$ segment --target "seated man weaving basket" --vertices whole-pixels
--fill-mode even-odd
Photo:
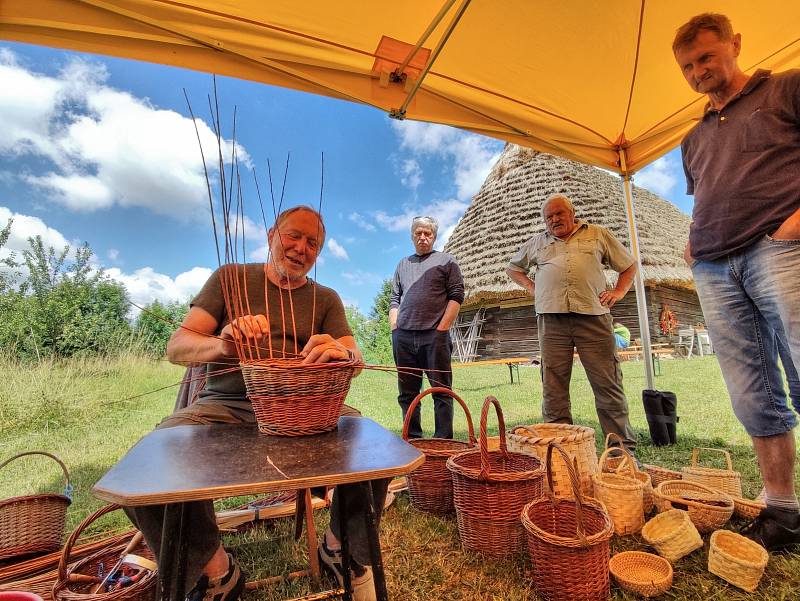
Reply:
[[[306,278],[323,247],[325,228],[320,215],[310,207],[300,206],[282,212],[268,233],[269,263],[230,266],[217,270],[192,301],[190,310],[182,325],[171,337],[167,350],[169,360],[180,365],[207,365],[207,383],[195,402],[164,419],[158,428],[196,424],[231,423],[256,424],[253,407],[247,396],[241,370],[231,369],[248,353],[269,359],[301,357],[304,364],[362,359],[346,319],[343,305],[336,292]],[[187,519],[190,524],[186,581],[194,585],[187,598],[193,600],[235,601],[241,593],[245,579],[232,556],[222,547],[212,502],[187,503]],[[361,515],[366,499],[358,484],[339,487],[349,516],[346,524],[352,559],[351,577],[355,600],[375,599],[366,530]],[[151,550],[159,552],[162,533],[163,511],[161,506],[126,507],[127,514],[143,533]],[[321,560],[335,572],[341,584],[343,578],[339,540],[341,530],[336,509],[332,506],[330,527],[326,530],[320,549]],[[372,483],[376,506],[383,507],[388,481],[378,480]],[[337,507],[337,494],[332,504]]]

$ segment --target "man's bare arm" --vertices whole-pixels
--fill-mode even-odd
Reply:
[[[526,274],[520,271],[509,268],[506,268],[506,274],[517,284],[528,291],[531,296],[534,296],[534,292],[535,288],[534,281],[529,278]]]
[[[599,294],[599,299],[601,304],[610,308],[617,302],[623,298],[630,288],[637,269],[637,265],[635,261],[629,267],[619,274],[616,286],[613,290],[608,291],[604,291]]]

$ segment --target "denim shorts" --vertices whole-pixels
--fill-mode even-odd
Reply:
[[[713,261],[698,261],[692,269],[704,315],[736,416],[751,436],[770,436],[784,433],[795,427],[800,409],[800,384],[797,377],[797,369],[800,365],[800,240],[776,240],[766,236],[749,247]],[[791,395],[787,395],[780,364],[784,365]],[[794,411],[789,405],[790,396]]]

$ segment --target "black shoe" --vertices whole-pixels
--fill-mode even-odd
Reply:
[[[787,550],[800,544],[800,513],[791,512],[767,506],[753,522],[741,530],[742,534],[761,545],[770,552]]]
[[[195,586],[186,597],[186,601],[236,601],[240,596],[244,588],[245,580],[245,576],[240,570],[238,565],[232,556],[228,553],[229,565],[228,571],[223,575],[217,578],[209,579],[207,575],[203,574]]]

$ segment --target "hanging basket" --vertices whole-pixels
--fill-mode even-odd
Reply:
[[[644,483],[636,477],[636,472],[632,462],[626,456],[617,471],[612,473],[602,471],[592,475],[594,491],[594,496],[604,504],[614,525],[614,530],[617,535],[623,535],[632,534],[640,531],[644,523],[643,496]],[[609,453],[614,449],[606,448],[599,461],[600,469],[604,469]]]
[[[681,480],[683,476],[682,472],[650,464],[644,464],[644,469],[651,477],[652,486],[655,487],[663,481],[672,480]]]
[[[520,513],[525,503],[542,495],[542,486],[544,475],[542,463],[537,457],[508,451],[504,434],[505,426],[502,411],[496,398],[489,396],[484,402],[481,413],[478,449],[468,450],[451,457],[446,462],[453,479],[453,489],[459,535],[464,548],[492,556],[504,556],[520,552],[524,549],[525,535],[520,519]],[[495,406],[501,435],[499,451],[489,451],[487,447],[487,418],[490,405]]]
[[[340,412],[354,375],[363,365],[355,361],[341,361],[303,365],[301,359],[271,359],[240,363],[249,401],[251,401],[260,433],[283,436],[295,436],[312,435],[334,430],[337,426]]]
[[[0,464],[0,470],[16,459],[26,456],[41,455],[48,457],[57,463],[63,472],[65,481],[63,494],[48,493],[14,497],[0,501],[0,560],[36,553],[48,553],[59,549],[63,541],[67,508],[71,503],[71,494],[72,488],[69,481],[69,473],[64,463],[55,455],[41,451],[31,451],[18,454]]]
[[[622,471],[642,483],[643,487],[642,491],[643,497],[643,512],[646,517],[652,510],[654,505],[652,480],[650,474],[646,471],[639,470],[634,459],[627,450],[622,447],[609,447],[603,452],[606,456],[605,463],[602,456],[598,462],[598,466],[601,473],[611,471],[606,466],[608,461],[612,455],[618,455],[622,457],[622,462],[618,463],[614,472],[618,473]]]
[[[609,569],[620,588],[647,598],[661,595],[671,587],[673,579],[673,571],[671,563],[663,558],[653,554],[639,551],[623,551],[610,558]]]
[[[543,462],[546,456],[549,443],[554,442],[560,445],[570,457],[570,461],[576,461],[580,480],[581,494],[590,496],[592,492],[591,476],[598,471],[598,462],[594,430],[588,427],[570,424],[542,423],[513,428],[507,435],[509,450],[537,457]],[[573,498],[573,494],[568,466],[558,455],[553,462],[553,478],[555,495],[560,497]]]
[[[465,402],[451,390],[443,387],[432,387],[418,394],[409,406],[404,422],[402,436],[405,441],[424,453],[426,462],[407,476],[410,499],[413,507],[418,510],[439,514],[448,514],[454,512],[452,476],[446,465],[447,460],[455,454],[475,447],[476,443],[471,415]],[[436,438],[428,439],[408,439],[408,432],[412,415],[422,398],[433,393],[444,394],[454,399],[460,404],[466,415],[469,441],[462,441]]]
[[[733,469],[731,455],[727,450],[714,448],[699,448],[695,447],[692,452],[691,466],[682,468],[683,480],[698,482],[733,497],[742,497],[741,474]],[[723,454],[726,461],[727,469],[723,469],[700,466],[700,450]]]
[[[659,511],[665,511],[673,508],[687,511],[690,518],[700,533],[707,533],[722,527],[733,516],[734,504],[730,496],[698,483],[682,480],[680,481],[666,481],[659,484],[654,491],[655,504]]]
[[[547,489],[546,495],[527,504],[522,511],[522,522],[527,533],[529,554],[532,565],[532,575],[534,590],[541,596],[549,601],[605,601],[609,595],[609,562],[610,548],[609,541],[613,534],[613,524],[602,502],[582,495],[579,477],[566,451],[554,442],[550,442],[546,456]],[[556,496],[554,487],[553,450],[557,451],[567,468],[574,495],[570,498]]]
[[[646,542],[657,550],[659,555],[673,563],[703,546],[703,541],[697,529],[686,511],[673,509],[658,514],[647,522],[642,529],[641,533]]]
[[[761,545],[739,534],[726,530],[717,530],[711,534],[708,558],[708,571],[718,576],[737,587],[749,592],[755,591],[763,574],[769,558],[769,554]]]

